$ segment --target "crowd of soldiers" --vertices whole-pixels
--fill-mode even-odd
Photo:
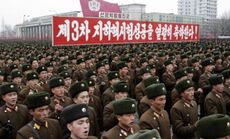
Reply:
[[[0,42],[0,93],[1,97],[0,118],[0,139],[7,139],[94,139],[98,138],[107,139],[146,139],[150,138],[173,139],[180,139],[217,138],[221,137],[230,138],[230,40],[201,40],[200,42],[141,44],[123,44],[101,45],[73,46],[63,47],[59,46],[55,47],[48,42],[10,41],[4,41]]]

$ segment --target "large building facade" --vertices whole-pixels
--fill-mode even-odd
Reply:
[[[157,13],[146,13],[145,10],[146,5],[142,4],[128,4],[126,5],[120,5],[121,13],[101,12],[99,12],[99,18],[121,19],[130,20],[140,20],[145,21],[162,22],[183,23],[199,24],[200,26],[200,32],[202,38],[204,35],[203,27],[204,21],[202,17],[192,16],[179,15],[175,14]],[[82,15],[83,14],[78,11],[74,11],[72,12],[64,13],[60,14],[37,17],[16,26],[17,28],[17,35],[19,38],[26,39],[51,39],[52,37],[52,16],[63,16],[74,17],[78,17]]]
[[[202,17],[204,20],[204,22],[203,27],[204,31],[203,35],[206,37],[213,37],[212,31],[211,24],[215,19],[216,21],[217,15],[217,0],[178,0],[178,13],[179,15],[196,16]]]

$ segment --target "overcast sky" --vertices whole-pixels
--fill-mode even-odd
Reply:
[[[0,25],[0,30],[1,30],[3,22],[5,23],[3,24],[9,24],[13,26],[16,24],[22,23],[24,21],[22,20],[27,20],[34,17],[59,13],[73,11],[81,11],[81,9],[79,0],[1,0],[0,9],[0,16],[1,20]],[[173,13],[177,13],[177,0],[105,0],[107,1],[120,4],[124,4],[137,3],[146,4],[146,12],[154,12]],[[230,1],[228,0],[218,0],[218,16],[219,16],[226,12],[230,11]]]

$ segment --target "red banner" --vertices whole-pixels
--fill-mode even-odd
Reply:
[[[141,21],[123,20],[102,19],[96,18],[88,18],[66,17],[53,17],[53,45],[70,45],[93,44],[108,44],[117,43],[115,44],[124,43],[140,43],[145,42],[143,43],[158,42],[178,42],[195,41],[199,41],[200,37],[199,30],[199,24],[186,24],[172,23],[150,22]]]
[[[106,12],[117,13],[121,13],[121,11],[117,3],[112,3],[102,0],[80,0],[80,2],[84,18],[85,17],[99,17],[99,12]]]

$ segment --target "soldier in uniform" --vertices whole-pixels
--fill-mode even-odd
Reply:
[[[5,74],[4,70],[0,68],[0,85],[2,85],[4,81],[5,75]]]
[[[19,92],[25,87],[22,82],[22,75],[21,71],[18,70],[18,69],[14,69],[16,70],[11,71],[11,75],[10,73],[12,82],[16,84],[18,88],[18,92]]]
[[[164,84],[165,84],[167,92],[166,97],[166,104],[165,108],[167,112],[169,112],[171,108],[172,104],[171,99],[171,92],[174,87],[176,83],[176,79],[174,75],[174,69],[173,64],[171,60],[168,60],[164,62],[165,67],[165,71],[162,76],[161,79]]]
[[[19,103],[23,103],[27,95],[33,94],[35,93],[39,93],[37,92],[43,90],[43,89],[39,84],[39,78],[37,73],[32,71],[33,72],[29,72],[26,76],[27,81],[26,83],[26,87],[19,92],[18,99]]]
[[[73,76],[73,80],[75,81],[79,81],[83,80],[87,71],[86,70],[85,59],[83,58],[81,58],[77,60],[78,68],[74,71]]]
[[[187,72],[185,68],[184,68],[182,69],[181,69],[175,72],[174,75],[176,79],[176,84],[182,80],[189,78],[187,76]],[[171,97],[172,105],[175,104],[179,99],[180,101],[180,95],[177,91],[176,88],[174,88],[171,93]]]
[[[119,122],[118,123],[118,124],[108,131],[102,136],[102,139],[125,139],[126,137],[139,131],[139,126],[134,123],[135,119],[135,114],[137,109],[136,102],[135,100],[128,98],[120,100],[114,102],[113,105],[114,113]]]
[[[113,85],[119,81],[119,73],[116,71],[110,71],[107,75],[109,81],[110,87],[106,89],[102,95],[103,107],[104,105],[104,107],[112,101],[114,100],[114,98]]]
[[[178,84],[176,86],[177,92],[180,94],[181,98],[180,100],[179,100],[172,106],[170,114],[171,114],[171,118],[173,129],[173,139],[198,139],[197,135],[196,134],[196,123],[198,120],[198,110],[196,102],[194,100],[194,91],[193,82],[189,79],[185,79],[178,82]]]
[[[113,107],[113,103],[118,100],[124,99],[128,97],[128,90],[129,92],[128,84],[125,82],[117,82],[119,83],[115,83],[113,87],[113,92],[115,95],[115,99],[109,103],[104,107],[103,114],[103,126],[105,131],[107,131],[116,125],[117,125],[118,121],[116,118],[116,117],[114,113]]]
[[[53,95],[53,97],[51,97],[51,102],[49,106],[51,112],[50,114],[50,118],[54,118],[55,119],[60,120],[60,113],[62,112],[63,108],[71,104],[72,104],[72,102],[71,98],[70,98],[66,96],[65,97],[64,83],[64,79],[61,77],[56,77],[52,78],[48,81],[49,87],[51,91],[51,92]]]
[[[95,86],[95,81],[92,79],[87,79],[86,81],[88,85],[89,89],[89,106],[93,107],[96,112],[98,117],[98,122],[101,130],[102,128],[102,116],[103,118],[102,113],[103,109],[101,100],[98,96],[94,95],[94,91],[96,91]]]
[[[230,51],[226,51],[225,53],[224,51],[224,58],[223,65],[224,69],[228,69],[230,66]]]
[[[47,67],[43,66],[39,66],[36,70],[38,74],[39,78],[39,84],[43,89],[45,91],[49,92],[49,90],[50,92],[49,87],[47,83],[48,77],[47,71]]]
[[[62,116],[62,118],[65,125],[68,129],[70,131],[70,135],[69,139],[80,139],[78,138],[85,139],[97,139],[97,138],[92,136],[88,136],[89,132],[90,125],[89,118],[89,113],[88,106],[85,104],[72,104],[63,109]]]
[[[224,79],[223,75],[221,75],[213,74],[209,79],[210,84],[212,85],[212,89],[206,97],[205,100],[204,104],[205,108],[206,115],[217,114],[226,114],[226,105],[223,97],[224,85],[223,86]]]
[[[81,81],[76,83],[75,83],[70,87],[69,92],[70,95],[72,99],[75,104],[84,104],[88,105],[89,103],[89,92],[88,94],[89,89],[87,83],[85,81]],[[95,109],[92,107],[88,106],[89,108],[89,113],[90,127],[89,135],[93,136],[100,137],[99,125],[98,124],[98,118]]]
[[[203,93],[201,93],[199,98],[200,108],[200,117],[203,117],[205,115],[204,106],[204,102],[205,98],[210,91],[211,90],[211,86],[209,82],[209,77],[210,77],[212,72],[214,68],[213,64],[213,60],[210,58],[208,58],[202,61],[202,65],[204,70],[204,73],[200,76],[199,81],[199,86],[203,91]]]
[[[225,101],[226,106],[227,114],[230,115],[230,69],[226,70],[225,69],[222,73],[224,77],[225,81],[224,84],[224,88],[223,97]]]
[[[60,73],[59,72],[59,76],[63,78],[64,80],[64,92],[66,93],[63,93],[67,96],[69,96],[68,91],[72,83],[72,79],[70,73],[68,71],[64,71]]]
[[[207,116],[202,118],[197,124],[197,129],[199,136],[203,139],[229,139],[230,133],[229,122],[230,124],[230,117],[228,115],[220,114],[212,114],[214,115]]]
[[[148,86],[145,90],[147,94],[147,97],[150,101],[150,109],[149,109],[144,113],[142,115],[140,119],[140,123],[139,124],[141,129],[156,129],[158,130],[160,134],[162,139],[171,139],[170,128],[170,122],[168,114],[164,109],[166,101],[166,93],[167,93],[165,85],[162,83],[158,84],[155,84]]]
[[[140,68],[140,73],[142,80],[141,82],[136,85],[135,90],[135,95],[136,99],[138,102],[146,95],[145,92],[145,87],[143,81],[144,83],[144,80],[150,77],[151,77],[150,71],[149,67],[145,67],[141,69]]]
[[[14,83],[6,83],[8,84],[1,85],[0,88],[0,94],[2,98],[5,103],[1,108],[0,106],[0,138],[3,139],[16,139],[16,132],[22,127],[29,122],[29,113],[27,107],[23,105],[19,104],[17,104],[17,85]]]
[[[43,139],[61,139],[63,138],[61,129],[60,125],[58,121],[54,119],[50,119],[48,118],[49,110],[50,98],[48,93],[46,92],[40,92],[35,94],[29,95],[26,98],[25,103],[27,106],[31,115],[33,116],[33,120],[19,130],[18,130],[16,139],[28,139],[32,138]]]
[[[105,68],[105,64],[102,62],[98,62],[98,64],[97,62],[95,66],[96,68],[97,77],[96,84],[99,86],[100,92],[104,92],[109,86],[108,79],[106,75],[107,75],[106,72]]]
[[[146,111],[150,108],[150,101],[147,97],[147,95],[145,95],[141,100],[138,106],[139,110],[139,116],[140,116]],[[150,77],[144,80],[144,84],[145,88],[146,88],[151,85],[153,84],[160,83],[159,77],[157,76],[153,76],[155,77],[150,76]]]

